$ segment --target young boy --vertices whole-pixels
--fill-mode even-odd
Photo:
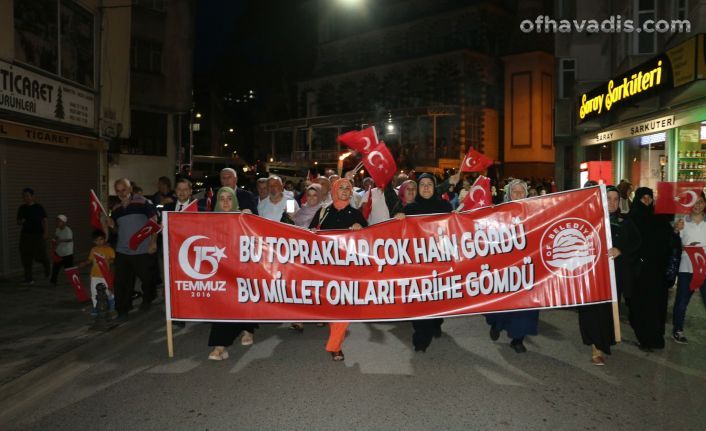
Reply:
[[[115,251],[107,243],[105,233],[99,229],[92,232],[92,238],[95,246],[91,249],[87,260],[79,264],[79,268],[92,263],[91,274],[91,296],[93,304],[93,314],[97,313],[97,289],[98,284],[103,283],[107,287],[108,285],[95,259],[96,254],[102,255],[110,265],[115,258]],[[114,309],[114,293],[109,289],[106,293],[109,299],[110,309]]]
[[[61,267],[68,268],[73,267],[73,255],[74,251],[73,236],[72,230],[67,224],[68,218],[62,214],[57,216],[56,221],[56,228],[54,237],[52,240],[54,251],[57,257],[52,265],[52,270],[50,280],[51,284],[56,285],[59,271]]]

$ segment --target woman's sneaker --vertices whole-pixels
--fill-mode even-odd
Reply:
[[[675,331],[672,336],[674,341],[677,343],[682,344],[688,344],[688,339],[684,336],[683,331]]]

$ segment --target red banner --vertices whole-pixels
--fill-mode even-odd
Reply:
[[[98,253],[94,253],[94,258],[106,282],[107,286],[110,290],[113,290],[113,276],[110,270],[109,264],[106,258],[102,255]]]
[[[689,214],[696,202],[703,192],[706,186],[706,182],[657,182],[657,197],[655,205],[655,213],[664,214]]]
[[[692,265],[692,272],[693,276],[688,289],[693,292],[699,289],[703,285],[706,280],[706,253],[702,246],[685,246],[682,248],[686,251]]]
[[[74,293],[76,297],[79,302],[85,302],[91,300],[90,296],[83,287],[80,278],[78,267],[72,267],[70,268],[66,268],[65,271],[67,278],[69,282],[72,286]]]
[[[475,210],[471,212],[407,217],[403,220],[394,219],[361,230],[321,231],[317,233],[248,214],[206,213],[166,213],[164,220],[164,255],[168,318],[215,321],[372,321],[413,319],[432,316],[456,316],[509,310],[554,308],[610,301],[616,298],[612,263],[607,253],[611,245],[603,186],[533,198]]]

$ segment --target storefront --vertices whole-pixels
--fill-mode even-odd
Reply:
[[[35,190],[36,201],[44,207],[48,215],[50,238],[55,228],[57,215],[65,214],[74,233],[74,253],[77,258],[84,258],[91,246],[88,200],[89,189],[95,189],[99,194],[106,188],[106,143],[97,137],[95,113],[95,94],[88,89],[53,78],[20,65],[0,61],[0,278],[10,277],[21,272],[21,264],[18,251],[20,229],[15,220],[18,208],[22,202],[21,190],[28,187]]]
[[[600,125],[598,129],[580,136],[581,149],[578,156],[582,172],[577,173],[582,184],[586,179],[615,184],[624,179],[630,181],[635,187],[644,186],[654,189],[658,181],[689,181],[706,180],[706,80],[706,55],[703,35],[698,35],[581,96],[577,105],[579,124],[585,128]]]

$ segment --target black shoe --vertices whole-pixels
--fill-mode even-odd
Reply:
[[[489,334],[490,338],[492,341],[496,341],[499,339],[500,333],[495,327],[496,326],[491,326]]]
[[[416,346],[415,347],[415,352],[420,352],[425,353],[426,351],[426,347]]]
[[[688,344],[688,340],[687,339],[684,335],[683,331],[677,331],[673,333],[672,337],[675,342],[681,344]]]
[[[513,349],[516,353],[526,353],[527,351],[526,347],[524,345],[522,340],[512,340],[510,344]]]
[[[638,345],[639,350],[643,351],[644,352],[653,352],[652,348],[645,346],[641,344]]]

